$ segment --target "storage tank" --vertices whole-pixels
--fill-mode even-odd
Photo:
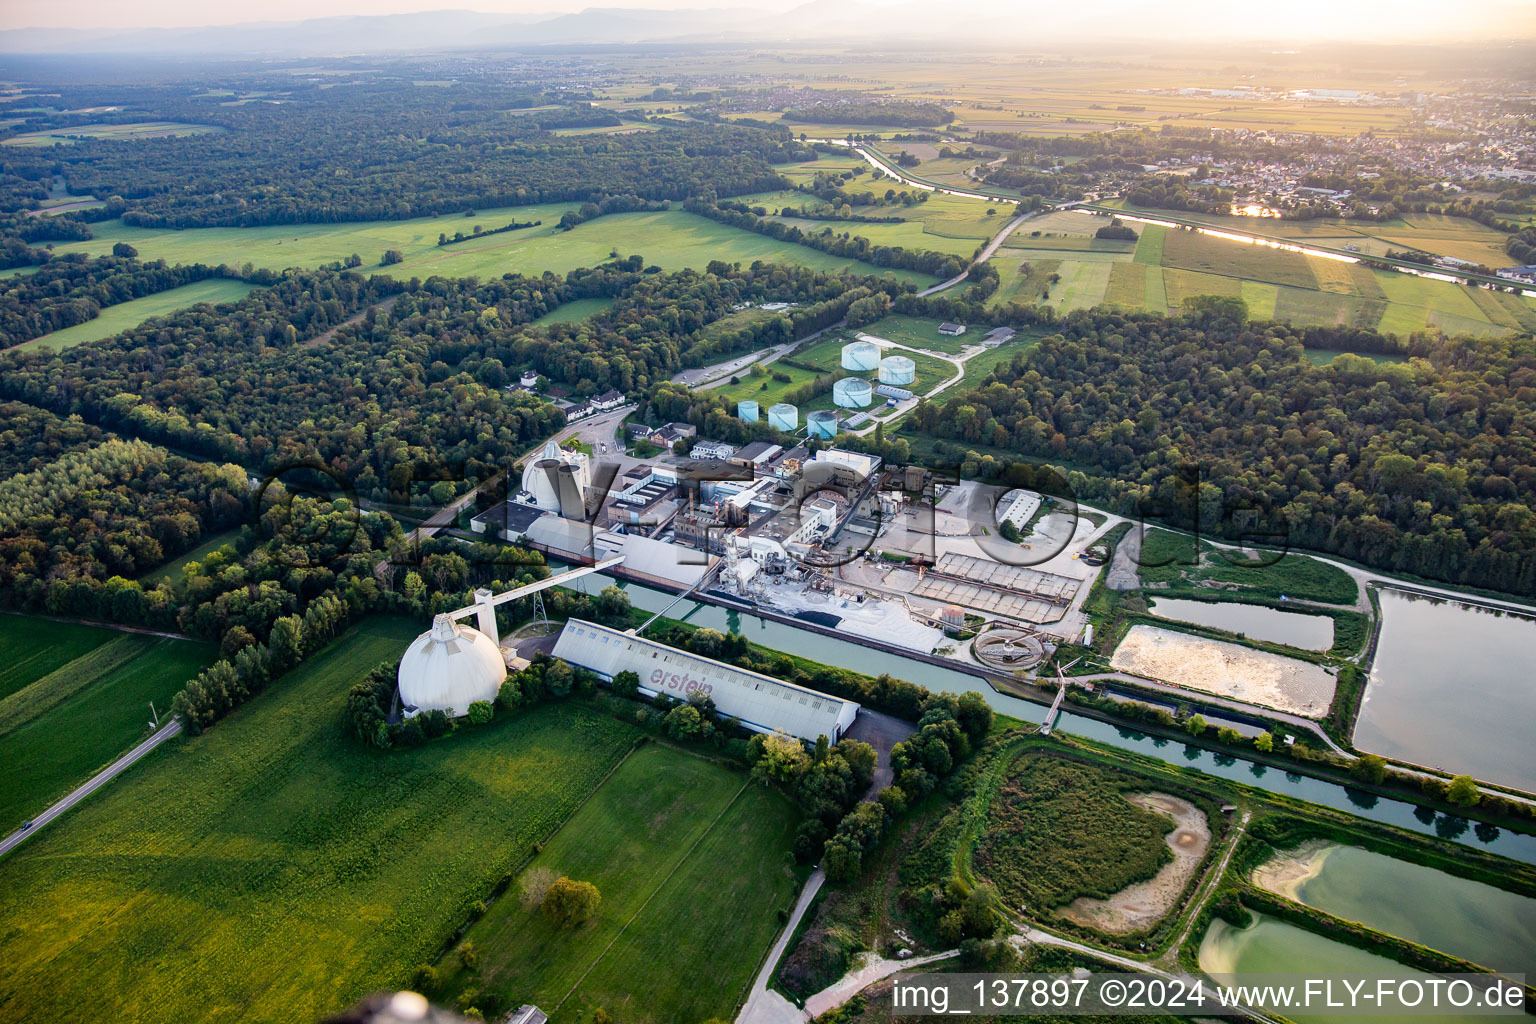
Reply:
[[[881,383],[898,386],[912,385],[915,381],[915,363],[911,358],[899,355],[887,356],[879,362],[878,379]]]
[[[738,417],[742,422],[754,423],[758,422],[760,417],[760,407],[758,401],[743,400],[738,403]]]
[[[561,481],[566,470],[571,470],[568,475],[583,495],[591,483],[587,456],[580,452],[566,452],[551,440],[539,454],[525,465],[522,478],[522,490],[531,494],[534,504],[543,511],[562,512]]]
[[[435,616],[431,630],[418,636],[402,657],[397,675],[400,698],[408,718],[425,711],[440,710],[454,717],[467,716],[471,702],[494,701],[507,674],[505,661],[497,645],[477,629],[455,621],[445,614]]]
[[[558,486],[559,510],[562,517],[575,520],[585,520],[585,489],[581,467],[568,463],[561,466],[556,475]]]
[[[835,382],[833,389],[834,403],[841,408],[865,408],[871,404],[873,395],[872,387],[868,381],[857,377],[849,377]]]
[[[799,427],[798,410],[796,406],[786,403],[778,403],[768,408],[768,421],[771,426],[782,431],[794,431]]]
[[[843,369],[865,372],[875,369],[879,362],[879,348],[872,343],[863,341],[856,341],[843,346],[841,353],[841,365]]]
[[[829,440],[836,436],[838,427],[838,414],[832,410],[818,410],[808,414],[806,419],[808,431],[808,436]]]

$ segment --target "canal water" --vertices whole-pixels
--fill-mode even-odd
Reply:
[[[1255,872],[1255,881],[1272,891],[1341,918],[1504,972],[1536,977],[1536,899],[1353,846],[1330,843],[1311,843],[1279,853]],[[1411,894],[1431,894],[1433,899],[1413,898]]]
[[[1219,984],[1227,983],[1234,974],[1294,974],[1289,983],[1300,984],[1307,978],[1351,976],[1357,981],[1362,978],[1429,979],[1434,976],[1402,965],[1395,961],[1263,915],[1257,915],[1247,928],[1237,928],[1221,920],[1213,920],[1202,941],[1198,956],[1199,966]],[[1296,1022],[1359,1020],[1359,1015],[1317,1013],[1307,1014],[1288,1009],[1283,1012],[1287,1018]],[[1379,1020],[1401,1019],[1419,1022],[1488,1020],[1486,1016],[1439,1014],[1407,1017],[1377,1016]]]
[[[1344,786],[1263,765],[1237,757],[1064,711],[1058,720],[1056,730],[1283,795],[1332,808],[1422,834],[1436,835],[1536,865],[1536,838],[1442,814],[1401,801],[1379,798]],[[637,584],[621,582],[634,607],[654,612],[672,605],[667,617],[723,632],[736,631],[759,645],[872,676],[884,673],[946,693],[981,692],[994,711],[1025,722],[1042,722],[1046,708],[996,691],[974,675],[869,648],[852,640],[846,640],[714,605],[689,600],[677,601],[677,596]],[[593,595],[616,581],[602,574],[592,574],[572,582],[571,587]]]
[[[1530,724],[1536,720],[1536,685],[1532,685],[1532,652],[1536,650],[1536,619],[1385,589],[1378,594],[1383,622],[1354,737],[1357,749],[1528,791],[1536,789],[1536,758],[1530,754]]]
[[[1282,644],[1304,650],[1323,651],[1332,647],[1334,640],[1334,623],[1330,616],[1305,614],[1237,602],[1210,602],[1180,599],[1155,598],[1150,605],[1152,613],[1162,618],[1226,631],[1262,641]]]

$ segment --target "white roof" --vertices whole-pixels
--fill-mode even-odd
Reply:
[[[402,704],[417,711],[439,710],[456,717],[467,715],[471,702],[494,701],[506,676],[505,662],[497,646],[487,637],[472,627],[456,622],[446,614],[434,617],[433,628],[413,641],[401,661],[397,676]]]
[[[609,678],[625,670],[637,672],[642,690],[683,699],[696,690],[704,690],[722,714],[739,718],[745,726],[760,732],[781,731],[811,742],[822,734],[835,741],[853,724],[859,704],[593,623],[572,618],[563,629],[553,649],[553,655]]]

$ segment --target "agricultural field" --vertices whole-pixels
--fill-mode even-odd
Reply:
[[[575,704],[549,705],[413,750],[378,752],[343,736],[340,719],[348,688],[378,663],[398,657],[421,623],[376,617],[354,628],[211,731],[167,746],[7,858],[0,900],[0,955],[9,967],[0,981],[0,1019],[63,1019],[89,1004],[114,1021],[315,1021],[374,990],[404,985],[417,965],[430,961],[479,901],[548,839],[622,759],[640,733],[611,717]]]
[[[182,137],[218,132],[224,130],[215,126],[162,121],[126,124],[86,124],[68,128],[18,134],[0,141],[0,145],[24,147],[39,147],[60,144],[69,145],[82,140],[98,140],[119,141]]]
[[[1108,898],[1127,886],[1150,878],[1172,857],[1163,837],[1173,826],[1171,820],[1125,800],[1128,782],[1097,767],[1043,754],[1024,754],[1014,764],[988,810],[987,822],[973,855],[977,875],[994,883],[1005,905],[1039,910],[1060,907],[1079,897]]]
[[[666,270],[704,267],[712,258],[747,264],[757,260],[795,264],[833,272],[845,270],[892,277],[923,286],[933,283],[929,276],[910,271],[878,268],[727,226],[677,209],[664,212],[616,214],[589,221],[568,232],[556,228],[562,214],[580,204],[553,204],[477,211],[472,218],[460,215],[408,220],[181,230],[136,229],[114,221],[93,225],[94,239],[58,245],[55,251],[105,254],[120,240],[133,245],[145,260],[162,258],[172,263],[245,264],[275,269],[318,266],[361,254],[366,272],[384,272],[396,277],[538,275],[546,271],[562,273],[607,262],[614,252],[639,255]],[[489,227],[512,222],[541,221],[541,225],[439,248],[438,235],[466,231],[476,223]],[[379,262],[388,248],[402,252],[403,262],[385,269]]]
[[[216,278],[196,282],[103,308],[96,318],[28,341],[13,347],[20,351],[43,349],[61,351],[78,345],[100,340],[133,328],[153,317],[166,315],[202,303],[215,304],[238,301],[259,287],[237,280]]]
[[[650,1024],[729,1017],[779,926],[777,911],[791,903],[800,876],[777,851],[789,850],[797,818],[783,796],[749,784],[743,774],[654,743],[635,751],[546,845],[464,937],[477,953],[478,968],[466,971],[456,950],[447,954],[443,994],[456,997],[470,988],[497,992],[505,1002],[530,1000],[549,1012],[574,1010],[583,1019],[600,1007],[622,1020]],[[539,887],[560,876],[594,883],[603,897],[595,918],[577,928],[561,929],[543,917],[536,903]],[[660,950],[665,949],[666,970],[657,970]]]
[[[988,304],[1029,301],[1042,302],[1063,312],[1105,304],[1131,310],[1177,313],[1188,298],[1198,295],[1223,295],[1243,298],[1254,320],[1278,319],[1295,323],[1371,327],[1400,334],[1436,328],[1449,334],[1497,335],[1536,328],[1536,299],[1367,267],[1326,258],[1225,240],[1193,231],[1148,224],[1134,224],[1141,237],[1135,244],[1088,238],[1101,222],[1078,215],[1080,236],[1069,235],[1072,224],[1065,213],[1048,215],[1053,230],[1036,237],[1017,232],[993,259],[1000,272],[1000,287]]]
[[[0,834],[7,834],[149,734],[150,702],[164,715],[175,692],[218,656],[215,647],[206,644],[16,616],[0,616],[0,655],[7,667],[0,674],[0,765],[4,765],[5,786],[0,787]]]

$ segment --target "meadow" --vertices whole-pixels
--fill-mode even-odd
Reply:
[[[1172,820],[1129,803],[1122,794],[1135,784],[1094,766],[1048,755],[1025,753],[1014,763],[988,809],[986,827],[972,855],[977,875],[994,883],[1003,902],[1010,907],[1028,906],[1032,911],[1061,906],[1080,896],[1106,898],[1131,884],[1151,877],[1172,856],[1163,837],[1173,826]]]
[[[456,950],[443,958],[455,971],[442,990],[456,997],[471,988],[495,992],[509,1005],[526,1001],[584,1019],[600,1007],[624,1021],[651,1024],[729,1017],[779,926],[777,911],[792,902],[798,875],[786,855],[797,819],[787,799],[750,783],[739,773],[657,743],[637,749],[571,818],[464,936],[479,958],[474,972],[464,969]],[[603,897],[595,918],[578,927],[565,930],[552,925],[524,895],[530,880],[562,876],[595,883]]]
[[[10,832],[148,735],[151,701],[163,717],[175,692],[217,657],[217,650],[208,644],[7,615],[0,618],[0,656],[7,666],[0,679],[0,765],[4,765],[4,786],[0,788],[0,835]]]
[[[258,287],[239,280],[215,278],[196,282],[103,308],[96,318],[28,341],[13,347],[21,352],[42,349],[60,351],[79,345],[103,339],[132,328],[154,317],[166,315],[202,303],[216,304],[239,301]]]
[[[124,124],[89,124],[60,129],[19,134],[0,141],[0,145],[24,147],[44,147],[59,144],[69,145],[81,139],[117,141],[180,137],[205,134],[224,130],[215,126],[161,121]]]
[[[1362,266],[1328,258],[1221,239],[1194,231],[1137,223],[1137,243],[1107,242],[1087,237],[1100,223],[1077,214],[1079,237],[1072,237],[1073,221],[1065,213],[1046,215],[1050,231],[1015,233],[993,259],[1000,273],[1000,287],[988,304],[1038,301],[1064,312],[1106,304],[1129,310],[1176,314],[1192,295],[1223,295],[1243,298],[1254,320],[1279,319],[1299,324],[1365,327],[1400,334],[1435,329],[1450,334],[1492,336],[1536,328],[1536,299]],[[1265,228],[1284,223],[1268,219]]]
[[[1143,584],[1156,587],[1156,595],[1212,598],[1211,584],[1220,584],[1221,592],[1242,598],[1275,599],[1282,597],[1343,605],[1352,605],[1359,599],[1359,589],[1353,577],[1338,567],[1305,555],[1285,554],[1277,559],[1268,551],[1252,563],[1236,551],[1219,552],[1208,543],[1189,536],[1156,529],[1147,531],[1142,544],[1138,574]]]
[[[612,307],[614,299],[605,297],[594,297],[575,300],[559,306],[533,321],[537,324],[569,324],[581,322],[593,316],[606,311]]]
[[[538,276],[547,270],[559,274],[604,263],[615,255],[640,254],[647,263],[669,271],[704,267],[715,258],[747,266],[756,261],[788,263],[825,271],[883,275],[927,287],[934,279],[912,271],[880,268],[721,224],[681,210],[606,215],[562,232],[557,226],[563,213],[580,204],[550,204],[476,211],[471,218],[460,215],[407,220],[237,228],[205,228],[180,231],[132,228],[115,220],[93,225],[94,239],[56,246],[58,252],[108,253],[117,241],[129,242],[146,259],[162,258],[172,263],[245,264],[274,269],[318,266],[360,254],[364,272],[382,272],[398,278],[441,276],[489,278],[512,272]],[[439,248],[438,235],[515,221],[542,221],[541,225]],[[380,261],[389,248],[403,255],[401,263],[384,268]]]
[[[124,1021],[285,1021],[321,1019],[370,991],[405,985],[414,967],[431,959],[482,898],[556,830],[629,750],[639,731],[597,712],[573,705],[548,706],[414,750],[382,754],[342,735],[341,710],[348,688],[378,662],[397,657],[420,623],[376,618],[353,629],[207,734],[168,745],[6,859],[0,902],[0,955],[9,966],[0,982],[0,1019],[27,1020],[72,1017],[85,1004],[105,1018]]]

